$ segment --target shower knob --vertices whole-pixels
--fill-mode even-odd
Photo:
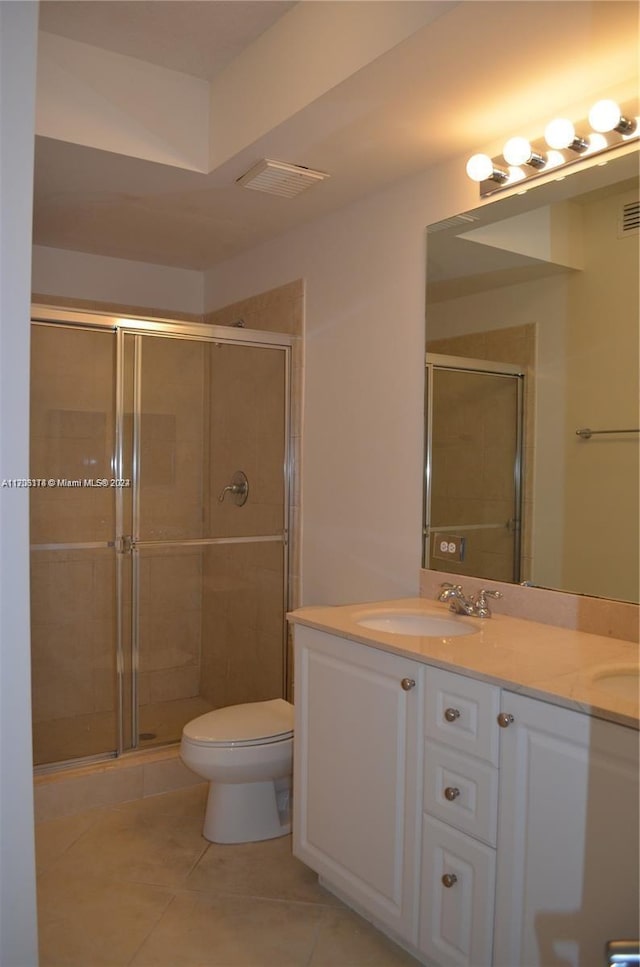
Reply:
[[[247,477],[244,472],[239,470],[234,473],[229,484],[224,487],[217,499],[219,503],[223,502],[227,493],[232,494],[236,506],[242,506],[246,503],[249,493],[249,485]]]
[[[414,688],[416,684],[415,680],[411,678],[403,678],[401,681],[401,686],[403,690],[408,691]]]

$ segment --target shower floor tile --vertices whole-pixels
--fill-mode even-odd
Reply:
[[[111,712],[96,712],[34,723],[33,729],[34,747],[34,765],[40,765],[113,752],[117,745],[115,715]],[[139,734],[151,736],[140,740],[140,749],[180,741],[183,726],[190,720],[211,710],[213,705],[198,696],[149,704],[139,707]]]
[[[208,702],[198,696],[188,698],[161,702],[141,706],[139,712],[139,723],[140,747],[144,748],[155,745],[179,741],[185,724],[194,718],[212,710],[213,706]],[[143,738],[148,735],[154,738]]]
[[[203,784],[157,796],[37,824],[36,845],[38,859],[40,967],[183,967],[374,967],[414,967],[418,962],[320,886],[314,873],[292,856],[290,837],[253,844],[213,845],[202,838],[201,831],[207,787]]]

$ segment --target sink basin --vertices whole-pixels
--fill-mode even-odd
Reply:
[[[608,690],[621,698],[631,700],[638,699],[640,692],[640,668],[636,665],[619,665],[597,670],[592,676],[593,681],[599,686]]]
[[[403,635],[435,637],[451,637],[462,636],[476,633],[477,629],[461,620],[440,617],[412,612],[376,612],[363,616],[356,620],[357,624],[368,629]]]

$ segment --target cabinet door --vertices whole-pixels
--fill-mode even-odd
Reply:
[[[489,967],[491,960],[495,871],[495,850],[477,841],[425,814],[423,830],[423,850],[421,911],[419,949],[438,964],[460,967]]]
[[[410,660],[297,625],[296,630],[296,707],[294,757],[294,853],[355,905],[411,943],[417,940],[417,794],[420,786],[418,750],[421,666]],[[402,686],[403,677],[417,684],[407,690]]]
[[[640,936],[638,917],[638,732],[528,698],[503,692],[502,709],[514,715],[514,722],[501,732],[500,778],[494,964],[503,967],[518,965],[549,967],[602,967],[606,940]]]

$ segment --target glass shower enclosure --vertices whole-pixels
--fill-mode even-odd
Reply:
[[[31,490],[32,648],[34,762],[41,767],[178,741],[185,722],[216,707],[283,696],[286,690],[285,613],[287,602],[290,454],[290,345],[286,336],[201,325],[183,325],[48,310],[32,324],[31,472],[34,484]]]

